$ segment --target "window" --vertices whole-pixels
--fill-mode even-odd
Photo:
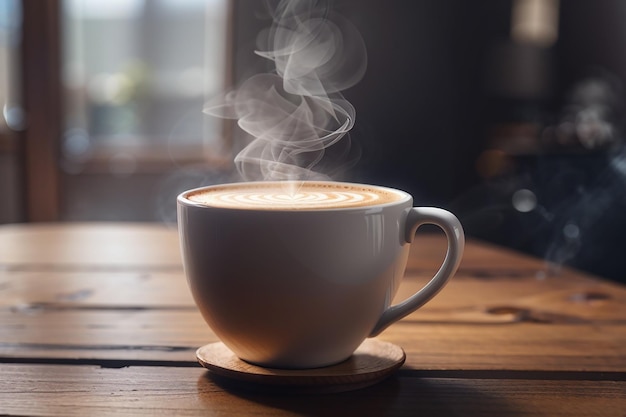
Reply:
[[[112,147],[127,148],[211,145],[217,139],[219,129],[210,118],[202,118],[202,105],[206,98],[224,89],[225,33],[225,5],[223,0],[151,0],[66,0],[63,5],[63,56],[62,73],[65,98],[65,129],[62,146],[64,156],[77,162],[88,156],[90,149]]]
[[[227,43],[227,0],[63,0],[61,6],[61,90],[63,109],[60,143],[60,160],[63,182],[61,217],[65,220],[172,220],[176,193],[184,188],[202,185],[207,170],[225,165],[224,138],[221,121],[203,115],[202,108],[205,101],[225,88]],[[198,164],[199,170],[189,169],[192,164]]]

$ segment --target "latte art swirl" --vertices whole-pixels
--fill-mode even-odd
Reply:
[[[380,198],[377,194],[371,193],[361,193],[338,191],[332,192],[298,192],[294,194],[278,193],[263,193],[255,192],[245,193],[237,192],[217,194],[213,196],[214,200],[219,200],[215,204],[221,203],[225,205],[240,206],[286,206],[303,205],[307,206],[322,205],[350,205],[355,204],[360,205],[369,202],[375,203]]]
[[[247,209],[288,210],[344,208],[368,206],[387,203],[402,199],[403,195],[390,190],[339,183],[306,182],[301,184],[277,183],[255,183],[235,184],[213,187],[190,194],[188,198],[195,202],[214,207]]]

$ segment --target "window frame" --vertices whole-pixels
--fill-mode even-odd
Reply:
[[[61,74],[62,58],[62,0],[48,0],[44,1],[22,0],[22,40],[20,48],[20,65],[22,69],[21,89],[25,121],[25,128],[17,134],[17,150],[22,168],[24,220],[32,222],[59,221],[62,216],[62,208],[64,164],[73,162],[64,160],[61,150],[61,140],[63,133],[63,91]],[[89,157],[80,162],[80,173],[66,175],[100,174],[109,172],[109,162],[114,154],[121,151],[132,155],[135,160],[137,173],[164,173],[172,171],[181,165],[201,164],[224,171],[232,169],[232,157],[229,153],[232,148],[232,123],[225,120],[221,126],[221,151],[212,151],[201,144],[175,147],[151,145],[150,139],[143,141],[146,145],[123,146],[103,144],[94,146]],[[233,51],[233,0],[226,0],[226,34],[224,88],[232,85]],[[11,149],[10,141],[2,139],[0,146],[4,142]],[[171,163],[174,155],[176,166]]]

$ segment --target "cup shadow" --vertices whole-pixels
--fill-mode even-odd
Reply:
[[[255,383],[244,383],[226,378],[208,371],[200,376],[197,383],[199,400],[208,408],[215,408],[213,395],[217,389],[227,392],[233,413],[242,405],[249,411],[251,406],[257,411],[271,411],[273,415],[333,416],[337,415],[410,416],[422,415],[431,416],[502,415],[514,414],[515,407],[503,398],[474,386],[472,379],[438,378],[423,378],[415,375],[415,371],[404,372],[400,370],[386,379],[368,387],[337,393],[327,393],[305,392],[284,387],[273,387]]]

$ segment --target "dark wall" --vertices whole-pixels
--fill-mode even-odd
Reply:
[[[389,185],[411,191],[422,204],[446,204],[462,190],[477,181],[472,162],[483,144],[483,59],[488,42],[498,31],[506,33],[509,11],[507,2],[424,1],[392,2],[366,1],[334,1],[333,8],[357,27],[363,37],[368,53],[368,66],[364,78],[354,87],[343,93],[356,108],[358,118],[350,137],[362,152],[360,162],[347,174],[350,179]],[[254,41],[259,30],[270,23],[264,16],[265,3],[252,0],[241,0],[236,3],[236,40],[235,63],[236,79],[240,81],[257,71],[268,69],[267,64],[253,55]]]
[[[619,0],[599,0],[591,2],[584,0],[562,0],[560,14],[560,35],[556,50],[559,79],[558,83],[561,94],[566,94],[572,85],[598,70],[604,70],[615,76],[623,83],[626,79],[626,34],[624,24],[626,17],[626,2]]]
[[[623,24],[626,13],[626,2],[618,0],[561,0],[557,43],[545,49],[514,44],[509,37],[512,1],[376,1],[336,0],[332,7],[352,22],[362,34],[368,51],[368,67],[363,80],[344,94],[357,110],[357,120],[351,136],[362,152],[359,163],[348,171],[348,179],[389,185],[410,191],[418,204],[437,205],[453,210],[462,221],[468,234],[528,252],[557,264],[567,264],[617,280],[626,280],[626,263],[621,260],[626,247],[620,235],[626,230],[626,153],[623,149],[623,83],[626,78],[626,35]],[[611,145],[591,149],[580,143],[562,146],[553,132],[572,110],[571,99],[578,85],[591,77],[605,78],[612,91],[610,124],[614,130]],[[261,18],[266,3],[253,0],[238,0],[235,4],[235,73],[238,81],[269,66],[252,54],[256,33],[270,22]],[[537,200],[532,211],[520,211],[513,203],[513,195],[520,190],[529,189]],[[479,165],[486,152],[496,148],[502,170],[486,175]],[[513,150],[520,135],[527,147],[523,151]],[[494,136],[494,131],[512,131],[511,138]]]
[[[495,8],[492,15],[474,2],[444,2],[418,1],[397,3],[391,6],[388,2],[366,1],[356,7],[345,7],[345,13],[361,32],[368,50],[368,67],[365,77],[357,86],[346,92],[346,97],[357,107],[357,124],[352,135],[363,147],[363,158],[355,170],[355,176],[360,180],[391,185],[411,192],[420,204],[447,204],[460,192],[476,181],[473,164],[478,151],[483,145],[483,119],[484,101],[482,73],[488,36],[493,15],[504,12]]]

